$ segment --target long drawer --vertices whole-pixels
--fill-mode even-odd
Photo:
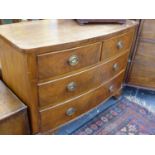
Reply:
[[[49,129],[53,129],[67,122],[84,113],[88,111],[92,108],[96,106],[104,100],[109,97],[115,94],[116,91],[120,89],[122,80],[123,79],[124,71],[121,71],[119,74],[109,81],[108,81],[101,85],[97,88],[79,96],[73,99],[66,102],[60,104],[56,106],[45,109],[40,111],[41,121],[41,131],[45,131]]]
[[[105,63],[101,63],[98,65],[87,70],[79,72],[75,74],[72,74],[68,76],[58,79],[46,83],[40,84],[39,85],[39,90],[38,88],[39,94],[39,103],[40,107],[43,107],[48,105],[52,106],[56,104],[74,97],[79,95],[96,87],[100,85],[118,73],[123,69],[125,69],[126,64],[128,55],[128,52],[124,53],[119,57],[115,58],[114,58],[109,61]]]
[[[106,40],[104,40],[102,50],[102,61],[104,61],[117,55],[121,53],[127,51],[125,50],[130,50],[132,41],[133,40],[134,30],[135,29],[132,29],[127,32],[116,36]]]
[[[101,49],[101,43],[99,42],[97,43],[91,44],[84,46],[72,49],[65,50],[63,51],[53,52],[45,54],[38,55],[38,72],[39,80],[47,79],[52,77],[64,74],[69,72],[74,71],[81,68],[93,65],[98,62],[100,61]]]

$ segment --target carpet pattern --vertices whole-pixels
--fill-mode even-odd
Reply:
[[[83,126],[72,133],[72,135],[154,135],[155,133],[155,115],[143,107],[135,103],[131,102],[127,99],[123,97],[122,99],[118,100],[118,102],[94,118]]]

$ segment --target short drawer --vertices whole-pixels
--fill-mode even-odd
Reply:
[[[43,83],[39,84],[39,101],[40,107],[43,107],[48,105],[52,106],[69,99],[79,95],[96,87],[97,87],[109,79],[117,74],[122,70],[125,69],[127,61],[128,55],[127,51],[120,56],[105,63],[101,63],[96,66],[81,72],[68,76],[45,83]]]
[[[131,46],[134,33],[134,29],[131,30],[127,32],[116,36],[106,40],[103,42],[102,55],[102,61],[104,61],[117,55],[121,53],[122,52],[127,51],[125,50],[130,50]]]
[[[85,67],[90,66],[100,61],[101,51],[101,43],[99,42],[100,43],[96,43],[85,46],[80,47],[72,49],[65,50],[63,51],[53,52],[46,54],[38,55],[38,72],[39,80],[46,79],[56,76],[60,75]]]
[[[114,95],[117,90],[121,88],[121,83],[123,78],[124,72],[120,72],[116,77],[105,83],[99,87],[80,96],[64,103],[60,105],[46,109],[40,111],[41,119],[41,129],[42,131],[46,131],[52,129],[53,129],[67,122],[84,113],[88,111],[102,102],[107,98]]]

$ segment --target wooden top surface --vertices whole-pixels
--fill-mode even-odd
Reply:
[[[64,20],[63,19],[61,20],[44,20],[34,21],[24,22],[12,24],[4,25],[0,26],[0,36],[4,39],[8,41],[14,46],[21,50],[25,51],[43,48],[44,47],[50,47],[58,45],[66,45],[64,44],[79,42],[79,44],[83,41],[88,41],[92,39],[93,38],[104,37],[110,34],[116,33],[118,32],[134,26],[137,25],[137,22],[129,20],[124,24],[123,25],[117,24],[101,24],[79,25],[76,21],[68,19]]]
[[[13,114],[18,112],[19,111],[26,108],[26,106],[11,92],[4,84],[0,79],[0,120],[1,120],[8,117]]]

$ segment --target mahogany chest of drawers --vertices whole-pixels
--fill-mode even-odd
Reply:
[[[28,107],[31,120],[32,134],[43,133],[50,130],[52,131],[64,124],[78,117],[112,96],[117,96],[120,92],[122,83],[135,30],[137,24],[136,22],[127,20],[125,24],[119,25],[120,24],[92,25],[81,26],[72,20],[40,20],[42,21],[37,21],[0,26],[0,50],[2,65],[2,75],[5,82],[20,98]]]

